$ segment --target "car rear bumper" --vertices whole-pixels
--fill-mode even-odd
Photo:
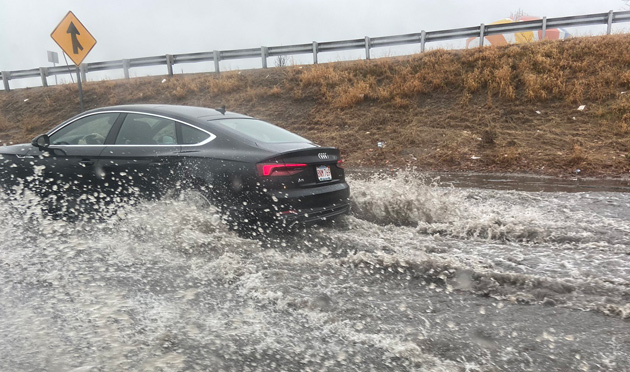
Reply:
[[[344,182],[336,183],[309,188],[291,189],[267,193],[269,204],[258,205],[256,209],[256,214],[264,219],[271,218],[284,225],[290,225],[296,222],[303,223],[313,223],[318,221],[332,219],[340,215],[348,213],[350,209],[349,197],[350,193],[349,186]]]
[[[324,207],[303,209],[297,211],[281,212],[277,213],[278,220],[282,222],[283,225],[291,225],[295,223],[300,223],[309,224],[327,220],[333,219],[341,215],[349,213],[350,209],[349,203],[342,204],[338,204]]]

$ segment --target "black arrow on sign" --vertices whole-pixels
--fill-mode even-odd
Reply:
[[[78,49],[83,50],[82,46],[79,42],[76,35],[80,35],[80,33],[74,24],[71,22],[66,32],[70,34],[71,34],[72,40],[73,54],[78,54],[80,50]]]

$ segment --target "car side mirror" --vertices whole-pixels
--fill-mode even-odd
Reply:
[[[41,149],[41,148],[45,148],[49,147],[50,143],[50,139],[48,135],[46,134],[41,134],[33,139],[32,141],[32,145]]]

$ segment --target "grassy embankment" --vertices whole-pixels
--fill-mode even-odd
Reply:
[[[263,118],[320,143],[339,147],[350,165],[400,166],[411,165],[423,169],[458,171],[522,172],[542,174],[569,175],[580,169],[582,175],[624,175],[630,172],[630,35],[613,35],[513,46],[457,51],[437,50],[414,56],[305,66],[293,66],[263,70],[226,72],[217,77],[213,74],[181,75],[167,78],[153,77],[86,83],[84,87],[86,108],[129,103],[165,103],[218,107],[225,104],[229,110]],[[77,86],[70,84],[56,87],[24,89],[0,93],[0,142],[26,141],[78,112]],[[385,142],[385,148],[377,148],[377,142]],[[583,111],[578,110],[579,105],[587,105]]]

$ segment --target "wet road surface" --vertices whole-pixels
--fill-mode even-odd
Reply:
[[[515,187],[487,188],[488,183],[444,176],[439,179],[405,172],[397,175],[375,176],[360,174],[351,175],[353,214],[332,224],[304,229],[292,235],[271,234],[263,238],[245,238],[225,227],[214,208],[192,206],[191,201],[167,200],[125,207],[104,221],[67,222],[42,216],[34,198],[4,199],[0,206],[1,241],[0,268],[0,371],[192,371],[629,371],[630,368],[630,194],[603,186],[541,192]]]

